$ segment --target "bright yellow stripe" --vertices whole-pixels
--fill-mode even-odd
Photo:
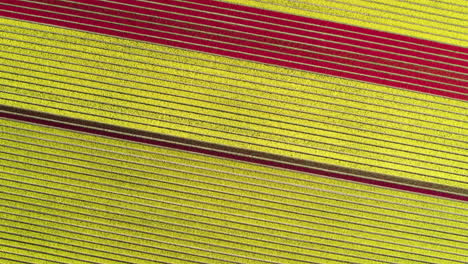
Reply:
[[[468,13],[468,5],[466,5],[466,3],[460,1],[454,0],[437,1],[435,0],[426,0],[424,4],[425,4],[429,5],[437,10],[440,9],[450,10],[450,11],[462,13]],[[411,1],[417,3],[419,2],[416,0]]]
[[[335,2],[330,0],[321,0],[317,1],[313,0],[292,1],[286,0],[264,0],[260,1],[254,0],[223,0],[221,1],[232,3],[297,15],[325,20],[367,28],[395,33],[460,46],[468,46],[468,33],[466,15],[445,11],[436,8],[429,8],[401,1],[393,0],[375,3],[362,0],[352,0]],[[466,12],[466,8],[451,7],[455,11]],[[436,12],[436,14],[429,14],[426,12]],[[415,9],[417,10],[409,10],[409,8]],[[440,6],[447,7],[447,5]]]
[[[368,91],[364,95],[381,97],[385,99],[393,99],[405,103],[451,111],[460,111],[456,107],[468,107],[466,102],[435,96],[429,94],[419,93],[382,86],[358,82],[352,80],[326,76],[308,72],[299,71],[292,69],[273,66],[227,58],[209,54],[203,54],[203,59],[232,64],[234,66],[225,66],[224,64],[222,69],[231,70],[235,69],[240,72],[248,74],[259,74],[258,71],[242,67],[248,67],[265,71],[276,71],[278,75],[274,75],[262,76],[274,78],[281,75],[283,74],[292,75],[287,81],[294,81],[302,83],[306,86],[317,84],[317,81],[328,81],[337,83],[343,85],[351,85],[357,88],[375,90],[385,93],[393,94],[396,97],[383,97],[381,93]],[[20,33],[31,34],[31,30],[41,30],[49,32],[41,32],[40,36],[52,38],[59,41],[65,41],[78,44],[87,44],[104,49],[115,49],[139,54],[143,56],[153,56],[157,55],[151,51],[167,52],[173,55],[165,55],[164,58],[173,59],[177,58],[181,62],[191,62],[195,61],[202,66],[220,67],[218,63],[210,63],[198,60],[191,60],[182,56],[201,57],[200,53],[130,40],[94,34],[20,21],[13,20],[5,18],[0,18],[1,27],[9,30]],[[349,92],[359,92],[359,89],[344,88],[338,89],[339,86],[320,84],[324,87],[336,89],[335,93],[338,93],[344,89]],[[129,58],[140,61],[144,64],[151,63],[151,59],[137,56]],[[84,52],[95,52],[100,50],[80,46]],[[238,75],[230,75],[226,72],[222,73],[228,77],[236,77],[240,79]],[[125,59],[129,56],[121,53],[117,56]],[[354,99],[365,100],[358,96],[355,98],[350,96],[350,99]],[[421,102],[417,100],[435,101],[434,103],[428,102]],[[106,43],[98,43],[91,40],[108,42]],[[266,80],[260,79],[267,84],[272,84]],[[90,40],[78,39],[80,37],[92,39]],[[71,36],[62,36],[56,34],[66,34]],[[448,104],[448,106],[442,106],[438,103]],[[151,69],[151,66],[139,66]],[[124,48],[119,45],[123,45],[130,46]],[[218,73],[221,71],[213,71],[212,73]],[[296,78],[292,76],[298,76],[303,78]],[[274,84],[282,84],[277,82],[275,80]],[[96,60],[100,57],[92,57]],[[406,97],[412,98],[402,98],[399,96]],[[114,55],[114,53],[109,53],[109,55]],[[304,78],[312,80],[304,80]]]
[[[281,262],[304,263],[290,259],[324,262],[318,257],[327,257],[338,260],[326,262],[352,261],[362,263],[399,262],[398,257],[414,259],[414,263],[421,261],[434,261],[434,257],[447,258],[443,263],[456,263],[466,258],[449,253],[468,254],[467,250],[453,249],[466,246],[466,225],[454,221],[466,221],[466,217],[431,210],[440,210],[464,215],[468,207],[465,203],[309,175],[234,161],[111,139],[12,121],[2,120],[2,150],[12,154],[3,154],[0,164],[17,168],[2,167],[2,192],[1,198],[16,200],[7,204],[21,209],[0,207],[0,211],[22,215],[1,214],[11,228],[1,228],[0,231],[14,233],[17,227],[49,233],[45,236],[32,232],[22,233],[36,238],[28,238],[16,235],[2,235],[2,237],[40,244],[40,239],[50,239],[57,242],[42,244],[34,248],[45,250],[42,246],[52,246],[76,251],[74,238],[103,243],[108,239],[124,240],[111,242],[106,246],[93,246],[110,253],[79,249],[76,257],[92,260],[97,258],[81,256],[82,253],[128,261],[132,257],[151,258],[152,253],[212,263],[231,261],[247,262],[244,257],[254,258],[249,263]],[[351,255],[342,256],[331,253],[316,252],[312,248]],[[144,260],[134,258],[131,263],[152,263]],[[172,253],[164,250],[174,250],[199,256]],[[148,241],[143,238],[172,243],[175,245]],[[66,235],[70,239],[57,239],[55,235]],[[57,255],[76,256],[58,250]],[[215,261],[206,257],[221,257],[224,261]],[[326,244],[320,246],[294,239]],[[66,231],[53,231],[47,227],[62,228]],[[82,227],[98,228],[101,232],[89,230]],[[129,249],[119,250],[110,246],[118,246]],[[369,251],[373,253],[357,252],[349,249]],[[17,224],[11,220],[19,220],[27,223]],[[282,243],[290,246],[280,246],[271,242]],[[32,220],[27,217],[37,217],[43,220]],[[365,238],[382,240],[376,243]],[[197,242],[209,243],[211,246],[197,244]],[[376,254],[388,254],[396,257],[381,256]],[[7,173],[23,175],[31,178],[16,176]],[[354,229],[345,231],[338,226]],[[409,251],[401,254],[392,250]],[[147,253],[134,252],[130,249],[140,250]],[[88,235],[96,235],[104,238],[93,238]],[[99,217],[110,217],[112,222]],[[189,233],[184,236],[174,231]],[[63,165],[53,161],[74,164]],[[54,209],[40,208],[50,205]],[[349,243],[362,243],[361,247]],[[92,246],[91,242],[79,245]],[[98,263],[115,263],[110,260]],[[128,258],[114,254],[126,254]],[[367,261],[359,257],[375,259]],[[211,232],[222,231],[225,235]],[[59,206],[54,200],[65,204]],[[66,224],[79,225],[72,228]],[[210,224],[220,225],[214,229]],[[373,246],[386,248],[376,250]],[[389,209],[404,211],[397,213]],[[337,232],[333,236],[326,232]],[[58,221],[54,224],[45,220]],[[437,205],[425,203],[434,201]],[[140,224],[152,226],[143,228]],[[91,214],[86,217],[79,213]],[[72,211],[66,213],[59,209]],[[82,233],[77,235],[68,231]],[[265,240],[260,242],[251,238]],[[150,246],[164,248],[159,250]],[[438,250],[448,253],[429,251]],[[61,169],[71,170],[65,173]],[[378,202],[369,199],[384,200]],[[31,151],[45,152],[40,154]],[[443,220],[434,217],[448,218]],[[423,224],[414,221],[428,222]],[[72,198],[83,200],[78,202]],[[192,229],[201,228],[206,231]],[[406,240],[414,239],[422,242]]]
[[[1,60],[3,78],[0,83],[4,84],[1,102],[8,105],[91,120],[153,131],[249,149],[257,143],[256,150],[338,165],[461,187],[468,185],[452,181],[465,179],[454,174],[466,174],[466,165],[463,160],[467,152],[456,147],[467,145],[454,140],[466,140],[465,136],[453,134],[444,131],[467,133],[466,116],[422,108],[416,106],[427,106],[461,113],[468,103],[450,99],[277,67],[203,54],[204,58],[231,64],[227,69],[240,73],[236,74],[224,71],[224,66],[212,62],[183,58],[176,55],[186,55],[197,58],[199,53],[98,35],[10,20],[2,18],[2,29],[37,36],[36,31],[10,27],[15,25],[51,31],[42,35],[56,40],[44,40],[16,34],[6,33],[0,43],[12,46],[2,46]],[[382,107],[364,104],[362,95],[374,95],[384,99],[400,101],[418,105],[412,106],[382,102]],[[131,58],[142,62],[124,62],[128,55],[119,51],[123,48],[115,44],[131,45],[136,48],[125,48],[125,51],[154,57],[150,58],[134,55]],[[208,89],[211,87],[242,93],[237,95]],[[427,134],[423,135],[378,127],[377,125]],[[365,91],[358,88],[367,88],[387,92],[393,95]],[[299,76],[286,79],[299,84],[285,83],[283,74]],[[83,112],[82,114],[54,109],[48,106]],[[114,43],[101,43],[83,39],[79,37],[101,40]],[[244,67],[273,71],[278,73],[267,73],[249,69]],[[380,139],[398,142],[414,146],[404,146],[394,143],[381,141]],[[364,131],[337,126],[342,125],[369,130]],[[248,95],[277,99],[281,102],[253,97]],[[103,68],[99,69],[69,64],[73,63]],[[56,47],[51,48],[25,42],[33,42]],[[412,125],[424,126],[442,131],[418,128]],[[333,93],[320,88],[313,88],[309,85],[332,89]],[[61,68],[50,68],[30,63],[37,63]],[[70,34],[76,37],[59,36],[54,33]],[[184,66],[182,62],[194,63],[198,66]],[[194,77],[200,80],[174,76],[168,74]],[[52,56],[39,51],[53,52],[60,54]],[[438,179],[422,176],[415,173],[444,178]],[[91,48],[80,45],[86,43],[100,48]],[[339,96],[344,99],[332,99],[325,95]],[[172,53],[168,56],[148,50]],[[69,91],[46,87],[47,85],[63,88]],[[325,109],[306,108],[308,104]],[[271,95],[272,88],[282,95]],[[220,70],[207,69],[203,66],[213,66]],[[448,120],[442,117],[456,118],[461,121]],[[320,81],[331,81],[337,84],[325,84]],[[348,84],[357,88],[350,88],[338,84]],[[47,58],[65,61],[55,63]],[[174,59],[181,62],[170,62],[163,59]],[[200,72],[195,74],[189,73],[184,69]],[[340,103],[347,106],[336,106],[329,103]],[[409,125],[396,124],[388,121],[402,122]],[[304,102],[306,107],[292,104]],[[429,141],[423,144],[412,139]],[[341,92],[359,93],[352,96]],[[240,81],[233,81],[227,77],[235,77]],[[417,99],[432,100],[432,104]],[[402,117],[390,116],[384,113],[396,114]],[[371,123],[368,125],[356,123],[356,121]],[[419,119],[424,121],[411,120],[405,116]],[[436,150],[421,149],[419,145]],[[298,96],[306,99],[297,99],[289,96]],[[384,136],[375,132],[383,132],[389,135]],[[271,108],[279,105],[283,110]],[[356,142],[343,142],[342,138]],[[63,48],[71,48],[79,51],[70,51]],[[217,74],[221,77],[214,77],[207,74]],[[403,110],[391,109],[387,107],[397,107]],[[453,153],[441,154],[439,150]],[[76,60],[65,55],[77,56]],[[71,41],[65,44],[57,40]],[[227,86],[227,83],[243,87]],[[54,104],[46,100],[58,100]],[[364,115],[358,117],[346,113]],[[457,129],[446,125],[453,125],[461,128]],[[333,130],[329,131],[317,130],[313,128]],[[414,111],[418,113],[409,113],[402,110]],[[92,63],[86,59],[99,60]],[[441,117],[432,117],[424,114],[436,115]],[[20,47],[38,50],[29,51]],[[307,90],[317,95],[306,94]],[[201,85],[209,88],[197,87],[193,85]],[[249,88],[259,90],[252,93]],[[150,78],[161,78],[166,80],[156,80]],[[410,95],[413,99],[401,97]],[[342,113],[331,112],[328,108]],[[120,65],[110,65],[105,63],[115,63]],[[85,107],[94,107],[100,110],[96,110]],[[335,119],[345,118],[351,121]],[[438,165],[431,162],[452,166]],[[230,141],[239,140],[246,143]],[[115,97],[110,99],[101,96]],[[255,109],[248,110],[239,107]],[[93,55],[86,52],[98,53]],[[260,106],[253,103],[265,104]]]
[[[445,4],[440,2],[424,1],[425,2],[417,1],[403,1],[393,0],[377,3],[372,4],[363,0],[354,2],[357,4],[363,5],[364,3],[368,4],[368,8],[373,7],[381,9],[385,9],[391,5],[395,9],[388,9],[396,12],[400,11],[400,14],[405,15],[418,17],[423,18],[430,20],[436,20],[440,23],[444,22],[456,24],[460,26],[464,25],[466,28],[467,22],[466,15],[462,13],[468,13],[468,8],[461,7],[453,5]],[[379,2],[378,0],[373,2]]]

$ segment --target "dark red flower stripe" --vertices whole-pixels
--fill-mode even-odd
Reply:
[[[413,56],[417,56],[438,61],[468,66],[468,54],[461,54],[435,49],[427,49],[424,47],[416,45],[408,46],[409,44],[360,34],[323,27],[320,23],[310,24],[296,23],[271,17],[266,18],[240,12],[235,13],[216,7],[216,4],[221,5],[226,3],[211,1],[206,1],[213,5],[209,7],[176,1],[153,0],[152,3],[142,2],[132,2],[132,5],[137,5],[141,7],[136,7],[123,4],[128,1],[118,1],[123,3],[120,4],[99,1],[75,0],[72,2],[80,2],[86,5],[79,7],[84,9],[89,8],[87,5],[94,5],[128,11],[141,14],[152,15],[163,18],[173,18],[171,14],[165,12],[178,13],[184,15],[198,16],[202,18],[197,20],[193,17],[185,18],[186,21],[201,22],[201,24],[212,25],[213,22],[204,18],[235,23],[230,28],[228,23],[220,23],[222,28],[238,30],[252,30],[252,33],[268,36],[277,33],[265,30],[272,30],[305,36],[310,38],[298,38],[308,44],[312,39],[322,39],[327,40],[327,43],[332,40],[342,43],[354,44],[361,47],[371,48]],[[288,40],[296,40],[293,36],[285,34],[279,34],[280,38]],[[45,0],[44,2],[52,4],[63,1],[51,0]],[[244,26],[258,27],[262,30],[255,30]],[[234,10],[244,11],[244,7],[238,7]],[[355,38],[362,41],[356,41],[348,40],[348,38]],[[62,6],[69,5],[73,5],[73,3],[61,3]],[[397,47],[391,48],[384,45],[393,45]],[[397,48],[403,46],[412,50]],[[458,59],[452,59],[444,57],[445,56],[453,57]],[[431,56],[431,53],[443,56]],[[466,69],[463,68],[461,72],[466,73]],[[265,12],[265,10],[256,9],[256,10]],[[312,33],[311,30],[315,31],[320,33]],[[332,34],[337,36],[331,36],[325,34]],[[190,8],[193,10],[183,9],[185,8]],[[386,44],[380,46],[379,43]],[[367,49],[362,49],[366,53]],[[393,59],[398,58],[394,55]],[[118,14],[124,14],[123,11]],[[162,19],[156,19],[158,22]]]
[[[448,51],[435,48],[421,46],[416,44],[400,42],[407,37],[400,35],[393,35],[393,39],[387,39],[387,33],[376,31],[371,31],[375,34],[370,34],[367,29],[354,27],[354,32],[349,32],[348,25],[334,23],[326,21],[291,15],[259,9],[252,8],[215,1],[193,0],[185,0],[189,2],[196,2],[204,4],[204,5],[174,1],[152,0],[151,3],[142,3],[139,5],[149,8],[154,8],[172,12],[176,7],[189,8],[194,9],[190,10],[182,9],[188,14],[198,14],[200,13],[192,10],[203,10],[202,15],[208,18],[214,18],[219,17],[223,20],[247,25],[256,26],[267,29],[278,30],[284,32],[292,33],[296,32],[300,35],[308,35],[311,30],[316,31],[321,33],[332,34],[345,37],[340,40],[346,42],[347,37],[365,41],[355,42],[365,47],[381,49],[386,47],[378,44],[390,45],[396,47],[393,51],[399,53],[406,51],[397,47],[401,47],[413,50],[407,54],[414,55],[418,54],[424,56],[428,53],[436,54],[461,59],[457,61],[467,63],[468,57],[468,49],[464,49],[465,54]],[[220,8],[228,4],[235,12]],[[161,3],[166,4],[165,8],[156,4]],[[258,16],[261,13],[269,17]],[[430,42],[434,45],[438,45],[440,43]],[[373,45],[369,42],[374,42],[378,45]],[[244,12],[250,10],[251,14]],[[444,56],[438,58],[444,60]],[[236,17],[225,17],[234,15]],[[217,14],[225,15],[220,17]],[[285,16],[285,20],[280,18]],[[118,1],[122,3],[127,1]],[[211,12],[216,14],[205,13]],[[458,48],[460,47],[452,46]]]
[[[157,43],[271,64],[380,84],[450,97],[464,100],[468,100],[468,77],[467,73],[468,61],[455,58],[447,58],[445,54],[430,54],[377,44],[368,42],[380,40],[384,44],[390,44],[377,37],[366,36],[360,33],[351,33],[319,26],[311,26],[298,22],[288,22],[251,15],[242,12],[244,7],[236,6],[238,11],[221,9],[215,6],[205,6],[175,1],[131,2],[135,5],[141,5],[141,8],[93,0],[78,0],[74,3],[52,0],[31,3],[17,0],[9,0],[7,5],[0,4],[0,15],[33,21]],[[157,2],[198,9],[190,10],[159,4]],[[346,35],[360,36],[361,40],[349,40]],[[225,7],[225,3],[210,1],[210,3]],[[387,52],[396,52],[404,55],[420,57],[398,56]],[[324,33],[340,34],[344,37],[324,35]],[[367,50],[368,46],[375,46],[379,51]],[[343,44],[336,44],[329,42],[331,38]],[[326,46],[321,49],[310,44]],[[453,53],[459,57],[468,57],[458,53]],[[312,28],[322,33],[309,32]],[[357,45],[364,48],[353,47],[346,44]],[[273,22],[284,23],[276,25],[268,24]],[[211,14],[204,11],[217,12],[219,14]],[[237,17],[226,17],[221,14],[226,14]],[[340,52],[329,48],[341,49]],[[431,48],[433,52],[441,50]],[[435,63],[427,59],[440,61]],[[453,66],[445,63],[451,63],[459,66]],[[201,17],[198,19],[187,15]],[[400,60],[395,62],[387,59]],[[432,69],[426,66],[439,68]],[[235,23],[230,24],[221,21]],[[176,19],[181,21],[167,20]],[[369,62],[382,64],[377,65]],[[222,21],[207,20],[214,19]]]
[[[415,186],[410,186],[402,184],[383,181],[378,179],[363,178],[358,176],[349,175],[336,172],[312,168],[299,165],[284,163],[280,161],[268,160],[260,158],[245,156],[234,153],[230,153],[217,150],[203,148],[203,146],[190,146],[174,142],[169,142],[152,138],[136,136],[114,132],[110,129],[99,129],[91,127],[88,125],[84,126],[68,121],[66,123],[49,119],[45,119],[34,116],[27,113],[23,114],[11,113],[0,111],[0,118],[6,118],[19,121],[59,128],[80,132],[104,136],[117,139],[121,139],[141,143],[191,152],[246,162],[280,168],[328,177],[384,187],[411,192],[441,197],[463,201],[468,201],[468,196],[436,190],[433,190]]]
[[[440,68],[448,70],[440,70],[413,64],[420,64],[434,67],[434,63],[430,61],[405,57],[409,63],[391,61],[400,60],[401,56],[388,53],[359,48],[347,45],[336,44],[323,40],[314,41],[315,39],[247,27],[249,21],[220,16],[198,11],[190,11],[169,6],[154,4],[145,4],[146,8],[137,8],[119,4],[107,3],[102,4],[103,8],[95,7],[89,5],[100,5],[102,1],[86,0],[74,0],[74,2],[81,2],[85,4],[65,3],[62,6],[100,13],[108,13],[110,8],[127,11],[123,12],[114,11],[118,16],[182,28],[243,39],[257,41],[257,43],[246,41],[240,43],[247,46],[269,49],[275,48],[280,52],[309,57],[314,56],[310,51],[338,56],[343,58],[336,58],[317,54],[317,58],[349,64],[350,60],[344,58],[356,59],[393,66],[406,68],[411,70],[430,73],[425,75],[420,73],[410,72],[411,76],[457,85],[467,85],[468,82],[459,81],[436,76],[433,74],[468,80],[467,69],[439,63]],[[366,63],[353,62],[353,65],[400,74],[408,74],[408,70],[402,70]],[[146,27],[155,26],[149,23],[135,23],[131,25]],[[289,48],[274,47],[270,45],[258,44],[258,42],[285,46]],[[231,24],[204,19],[205,18],[214,19],[236,23]],[[330,48],[314,47],[310,44],[316,44]],[[217,40],[226,41],[230,39],[218,37]],[[393,60],[380,59],[380,57],[387,57]],[[322,39],[327,38],[327,35],[321,34]],[[277,30],[287,30],[284,28],[273,28]],[[306,51],[299,51],[290,48],[302,49]],[[119,21],[123,23],[129,23],[128,20]],[[261,24],[255,26],[268,26],[268,24]],[[202,18],[197,18],[186,15],[188,14]],[[147,10],[151,7],[159,10]],[[101,19],[98,15],[92,18]],[[348,50],[352,52],[344,52],[340,50]],[[340,42],[346,40],[341,37]],[[458,71],[462,73],[455,73],[454,69]],[[237,41],[230,38],[233,43]],[[295,43],[290,41],[303,42]],[[53,3],[57,1],[47,1]],[[181,22],[172,20],[180,20]],[[340,49],[335,50],[329,48]],[[213,26],[208,27],[203,25]]]
[[[279,24],[288,24],[288,20],[307,24],[324,26],[340,30],[348,31],[352,35],[347,35],[344,32],[340,34],[348,36],[354,35],[355,36],[360,35],[366,37],[371,37],[374,39],[380,39],[378,42],[384,43],[390,45],[395,45],[408,48],[420,50],[424,52],[433,52],[444,55],[458,57],[462,59],[468,59],[468,48],[461,47],[448,44],[434,42],[432,41],[405,36],[393,33],[385,32],[349,25],[328,21],[289,14],[261,9],[245,6],[241,6],[234,4],[215,1],[217,0],[183,0],[189,2],[219,7],[228,9],[239,10],[253,14],[258,18],[258,15],[270,16],[266,21],[268,21],[273,18],[284,21]],[[418,45],[423,45],[428,47],[421,47]],[[309,28],[307,25],[305,29]]]

